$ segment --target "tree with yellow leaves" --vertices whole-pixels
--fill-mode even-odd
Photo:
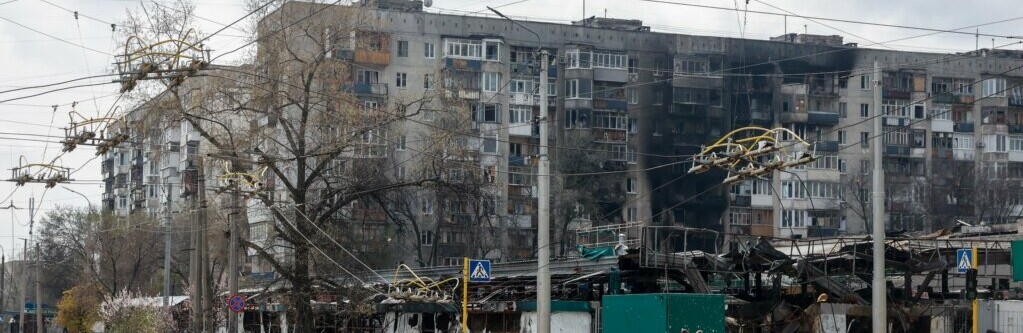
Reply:
[[[101,301],[99,291],[92,285],[85,284],[77,286],[71,289],[64,291],[63,295],[58,304],[57,322],[71,333],[82,333],[89,332],[94,323],[99,319],[98,309]]]

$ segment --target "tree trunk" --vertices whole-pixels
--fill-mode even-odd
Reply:
[[[293,271],[294,279],[291,281],[293,290],[290,296],[291,306],[291,313],[289,319],[294,318],[295,322],[294,333],[310,333],[314,332],[313,325],[313,311],[311,307],[312,289],[309,264],[310,258],[309,247],[306,243],[294,243],[294,259],[295,267]]]

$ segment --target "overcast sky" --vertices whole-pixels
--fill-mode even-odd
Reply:
[[[781,13],[792,12],[789,18],[759,14],[738,14],[734,11],[716,10],[634,0],[586,1],[585,16],[604,16],[642,20],[656,31],[763,39],[784,33],[787,25],[788,31],[844,35],[846,42],[858,42],[861,46],[924,34],[923,31],[824,21],[815,22],[796,17],[800,15],[943,29],[950,29],[1016,18],[1022,19],[979,28],[981,33],[1012,36],[1023,35],[1023,12],[1017,1],[1005,0],[982,1],[984,5],[962,1],[928,0],[881,1],[877,0],[838,1],[776,0],[767,1],[687,0],[667,0],[663,2],[679,2]],[[20,87],[51,83],[111,72],[112,54],[117,48],[108,22],[118,23],[124,20],[127,11],[139,11],[141,2],[129,0],[48,0],[52,5],[40,0],[0,0],[0,91]],[[49,138],[45,135],[62,136],[68,121],[69,104],[78,101],[75,110],[88,116],[105,113],[115,101],[118,86],[112,85],[73,89],[6,103],[0,101],[0,167],[5,170],[18,165],[20,155],[30,163],[47,162],[60,154],[59,138]],[[509,16],[564,23],[584,17],[583,0],[434,0],[430,11],[474,15],[487,14],[485,6],[493,6]],[[15,192],[10,199],[18,208],[27,208],[29,197],[35,196],[41,215],[59,205],[87,205],[84,197],[60,187],[45,192],[41,185],[28,185],[15,191],[12,183],[1,182],[0,200]],[[93,205],[101,205],[100,160],[94,158],[93,147],[81,147],[61,158],[59,164],[76,169],[85,166],[72,177],[84,181],[67,186],[87,196]],[[945,53],[972,50],[978,41],[973,36],[943,33],[885,44],[894,49]],[[0,211],[0,244],[10,258],[28,235],[28,211],[24,210]],[[245,14],[243,0],[195,0],[197,16],[221,23],[231,22]],[[229,29],[211,39],[208,44],[217,52],[233,49],[246,42],[240,32]],[[196,19],[198,30],[208,34],[223,25]],[[0,100],[28,95],[45,89],[0,94]],[[978,39],[981,47],[990,47],[993,43],[989,36]],[[81,17],[77,22],[72,14],[57,5],[96,19]],[[73,83],[99,83],[110,79],[101,78]],[[998,38],[993,44],[1002,45],[1014,41]],[[52,104],[62,104],[54,113]],[[87,50],[73,44],[82,45],[95,50]],[[0,177],[9,178],[9,173],[5,171]]]

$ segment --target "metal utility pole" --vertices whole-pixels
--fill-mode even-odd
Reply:
[[[882,74],[879,62],[874,61],[874,113],[874,134],[871,139],[873,147],[873,154],[871,218],[873,225],[873,259],[872,298],[871,304],[872,310],[872,332],[887,332],[887,322],[885,262],[885,232],[884,209],[885,192],[882,154],[883,136],[882,92],[883,86]]]
[[[231,211],[228,217],[229,221],[229,257],[228,270],[229,298],[238,293],[238,277],[239,273],[238,260],[238,244],[239,240],[238,229],[238,223],[240,211],[240,189],[238,180],[232,180]],[[227,309],[228,319],[228,333],[240,333],[241,323],[243,312],[234,313]]]
[[[539,88],[539,117],[538,121],[540,137],[538,176],[538,240],[537,307],[538,333],[550,333],[551,315],[551,292],[549,263],[550,257],[550,163],[548,153],[548,101],[547,101],[549,54],[547,50],[541,50],[541,68]]]
[[[171,217],[172,203],[171,199],[173,194],[172,188],[172,184],[167,184],[167,192],[166,205],[164,217],[164,255],[163,266],[163,303],[165,308],[169,308],[170,304],[171,284],[170,280],[171,250],[172,243],[171,224]]]

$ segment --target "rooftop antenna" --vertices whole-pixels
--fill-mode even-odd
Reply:
[[[583,4],[582,8],[583,14],[582,19],[585,20],[586,18],[586,2],[587,1],[583,0]]]

